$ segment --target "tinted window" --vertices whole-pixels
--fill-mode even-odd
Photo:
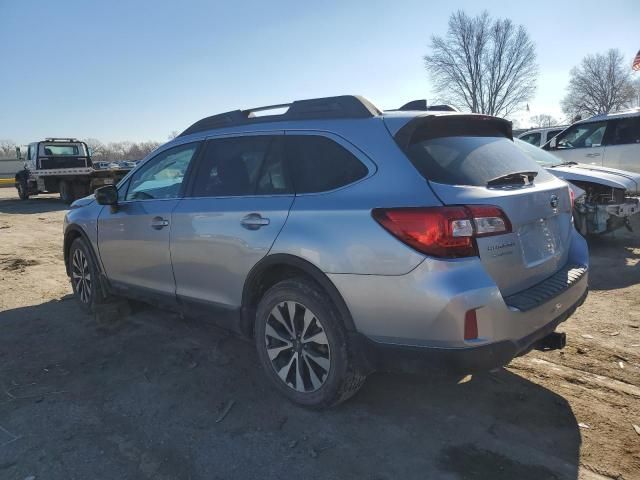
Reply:
[[[44,148],[44,154],[48,156],[73,156],[84,155],[84,148],[78,145],[63,145],[45,144],[43,148]]]
[[[640,117],[630,118],[620,119],[614,122],[613,129],[613,135],[611,141],[613,145],[631,144],[640,143]]]
[[[292,191],[288,180],[284,163],[283,144],[283,138],[278,136],[262,135],[225,138],[209,140],[199,168],[194,187],[193,196],[242,196],[260,194],[275,194],[288,193]]]
[[[300,135],[296,136],[287,136],[288,156],[293,178],[293,182],[297,193],[310,193],[328,191],[350,184],[366,176],[368,172],[367,168],[352,154],[334,141],[325,137],[312,135]]]
[[[129,186],[126,196],[126,200],[139,200],[175,198],[179,195],[182,183],[188,167],[198,147],[198,143],[192,143],[167,150],[148,161],[141,169],[133,174],[129,182]]]
[[[256,190],[256,194],[274,194],[293,193],[293,188],[285,164],[284,137],[275,137],[273,142],[271,143],[257,179]]]
[[[520,137],[521,140],[531,144],[534,145],[540,145],[541,139],[541,132],[536,132],[538,133],[534,133],[526,134]]]
[[[540,165],[544,167],[550,167],[559,164],[560,160],[555,156],[540,148],[534,146],[519,139],[514,139],[514,144],[523,152],[529,157],[533,160]],[[535,180],[540,180],[537,176]]]
[[[443,184],[458,185],[486,186],[489,181],[511,173],[530,172],[537,172],[536,182],[549,178],[548,174],[534,161],[515,146],[514,142],[504,137],[488,137],[458,136],[432,138],[416,142],[410,145],[407,152],[410,159],[416,168],[426,179]]]
[[[546,141],[548,141],[557,135],[563,130],[561,129],[557,130],[553,130],[547,131],[546,137]]]
[[[126,182],[118,185],[118,201],[125,201],[126,199],[127,190],[130,182],[128,179]]]
[[[588,148],[601,145],[606,127],[606,122],[596,122],[592,123],[588,123],[575,125],[569,128],[557,137],[556,144],[556,148],[561,149]]]

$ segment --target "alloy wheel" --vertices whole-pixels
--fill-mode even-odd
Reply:
[[[92,289],[92,279],[88,261],[84,252],[80,249],[75,249],[72,260],[72,280],[74,284],[75,290],[82,303],[89,304],[91,301]]]
[[[324,328],[320,321],[310,309],[298,302],[286,301],[280,303],[273,308],[266,321],[265,338],[267,353],[272,366],[282,381],[291,388],[302,393],[308,393],[318,390],[325,382],[329,374],[331,363],[331,353],[328,339]]]

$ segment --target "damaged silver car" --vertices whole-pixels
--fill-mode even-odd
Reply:
[[[545,151],[519,139],[513,140],[519,148],[554,175],[570,183],[575,198],[574,207],[574,220],[576,228],[583,235],[594,235],[608,233],[624,227],[631,231],[630,218],[640,212],[640,174],[622,170],[573,162],[559,162],[558,158]]]

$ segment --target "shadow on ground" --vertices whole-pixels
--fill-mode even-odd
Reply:
[[[432,379],[410,376],[372,375],[356,398],[330,411],[316,412],[299,408],[282,399],[268,384],[258,364],[253,345],[201,323],[187,321],[158,310],[143,310],[110,324],[81,314],[73,300],[69,298],[0,313],[0,478],[21,480],[28,476],[51,479],[88,478],[206,479],[223,478],[515,479],[577,478],[581,438],[572,412],[564,398],[505,370],[479,376],[459,385],[454,379]]]
[[[57,195],[48,195],[32,197],[27,200],[20,200],[16,191],[15,196],[6,196],[0,197],[0,214],[34,214],[65,210],[69,208]],[[4,188],[2,193],[5,193]]]
[[[588,239],[591,264],[589,282],[591,290],[612,290],[626,287],[640,283],[640,217],[634,224],[634,232],[620,231]]]

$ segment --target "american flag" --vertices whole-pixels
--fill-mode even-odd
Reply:
[[[632,66],[632,70],[635,71],[640,71],[640,51],[638,51],[638,52],[634,59]]]

